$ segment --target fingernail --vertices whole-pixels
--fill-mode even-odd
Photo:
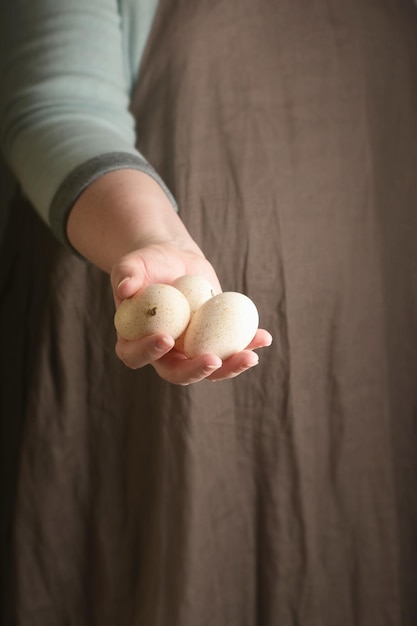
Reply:
[[[245,364],[244,368],[248,369],[257,365],[258,365],[259,361],[259,359],[258,355],[256,355],[256,359],[253,361],[249,363]]]
[[[208,375],[219,369],[220,365],[208,365],[204,367],[203,372],[204,375]]]
[[[155,344],[155,349],[160,352],[164,352],[170,349],[174,346],[174,342],[169,338],[160,338]]]
[[[124,284],[130,280],[132,278],[129,276],[124,278],[119,282],[118,286],[117,284],[117,289],[118,289]]]

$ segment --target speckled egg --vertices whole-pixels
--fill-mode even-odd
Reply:
[[[209,282],[204,277],[197,275],[192,274],[188,275],[185,275],[178,278],[173,282],[173,286],[182,292],[189,302],[191,315],[205,302],[216,294],[215,290]]]
[[[167,333],[175,339],[181,335],[189,323],[190,317],[190,308],[187,298],[177,289],[172,286],[163,284],[153,284],[142,289],[134,296],[122,302],[115,313],[114,322],[116,329],[121,336],[128,340],[138,339],[152,334]]]
[[[256,334],[259,322],[258,310],[252,300],[243,294],[235,292],[223,292],[207,300],[192,316],[189,324],[184,335],[183,348],[185,354],[190,358],[209,353],[217,355],[223,360],[246,348]]]

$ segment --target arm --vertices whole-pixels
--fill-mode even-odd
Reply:
[[[133,77],[127,54],[128,47],[117,0],[19,0],[0,3],[0,74],[1,78],[0,101],[0,136],[3,155],[28,198],[59,239],[66,242],[65,224],[70,208],[80,193],[106,172],[127,168],[146,172],[158,180],[173,205],[174,201],[157,174],[135,147],[135,123],[128,109]],[[155,10],[158,0],[140,0],[140,6],[150,7],[150,15]],[[150,16],[143,10],[138,12],[149,28]],[[143,45],[147,32],[138,28],[138,37]],[[141,47],[136,41],[136,49]]]
[[[187,231],[173,207],[173,200],[163,183],[134,147],[135,137],[133,121],[128,111],[130,86],[122,52],[124,48],[117,0],[22,0],[2,7],[2,13],[14,12],[6,27],[19,33],[9,44],[4,68],[5,84],[2,108],[2,143],[5,155],[28,197],[56,234],[93,263],[111,275],[116,306],[125,298],[134,294],[142,285],[152,282],[167,282],[184,273],[201,273],[218,286],[215,272]],[[257,362],[257,356],[250,349],[236,355],[223,364],[215,355],[206,355],[190,361],[172,349],[174,342],[170,336],[153,336],[137,342],[117,341],[116,352],[126,365],[135,368],[151,363],[162,377],[173,382],[185,384],[210,376],[214,379],[234,376]],[[267,345],[270,337],[260,331],[252,347]]]
[[[169,283],[179,276],[189,273],[196,273],[204,276],[220,291],[220,286],[214,270],[188,232],[157,183],[143,172],[123,170],[106,174],[90,186],[75,203],[68,220],[68,236],[74,247],[104,270],[110,273],[116,306],[125,298],[131,297],[143,285],[159,282]],[[271,344],[271,337],[265,330],[259,330],[252,344],[244,351],[233,356],[223,363],[214,355],[205,355],[189,360],[173,349],[174,339],[166,335],[154,335],[138,341],[128,341],[118,338],[116,349],[117,354],[126,365],[135,369],[151,363],[161,377],[176,384],[187,384],[207,378],[214,380],[233,377],[258,363],[258,356],[251,350]]]

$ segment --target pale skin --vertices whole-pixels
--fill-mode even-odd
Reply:
[[[126,298],[133,296],[141,287],[154,283],[172,283],[177,277],[187,274],[199,274],[208,279],[216,290],[220,291],[221,287],[215,271],[187,230],[162,189],[148,174],[139,171],[126,169],[107,173],[89,186],[81,195],[70,212],[67,227],[68,238],[76,250],[95,265],[109,274],[116,307]],[[253,350],[270,345],[272,337],[265,329],[259,329],[247,349],[234,355],[223,362],[215,355],[209,353],[190,360],[174,349],[174,339],[166,334],[153,335],[137,341],[127,341],[118,336],[116,346],[116,353],[127,367],[134,369],[150,364],[163,379],[175,384],[186,385],[206,379],[213,381],[235,377],[258,363],[258,356]]]

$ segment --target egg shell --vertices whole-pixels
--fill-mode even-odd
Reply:
[[[191,274],[179,277],[171,284],[183,293],[189,302],[191,315],[205,302],[216,294],[216,292],[208,280],[199,275]]]
[[[190,308],[186,297],[178,290],[172,286],[163,284],[154,284],[146,287],[141,290],[131,298],[124,300],[120,305],[115,313],[114,322],[116,329],[121,336],[128,340],[138,339],[153,334],[165,333],[170,335],[175,339],[181,335],[189,323],[190,317]]]
[[[192,316],[184,336],[184,353],[190,358],[209,353],[217,355],[223,360],[246,348],[256,334],[259,322],[258,310],[252,300],[243,294],[235,292],[223,292],[206,301]]]

